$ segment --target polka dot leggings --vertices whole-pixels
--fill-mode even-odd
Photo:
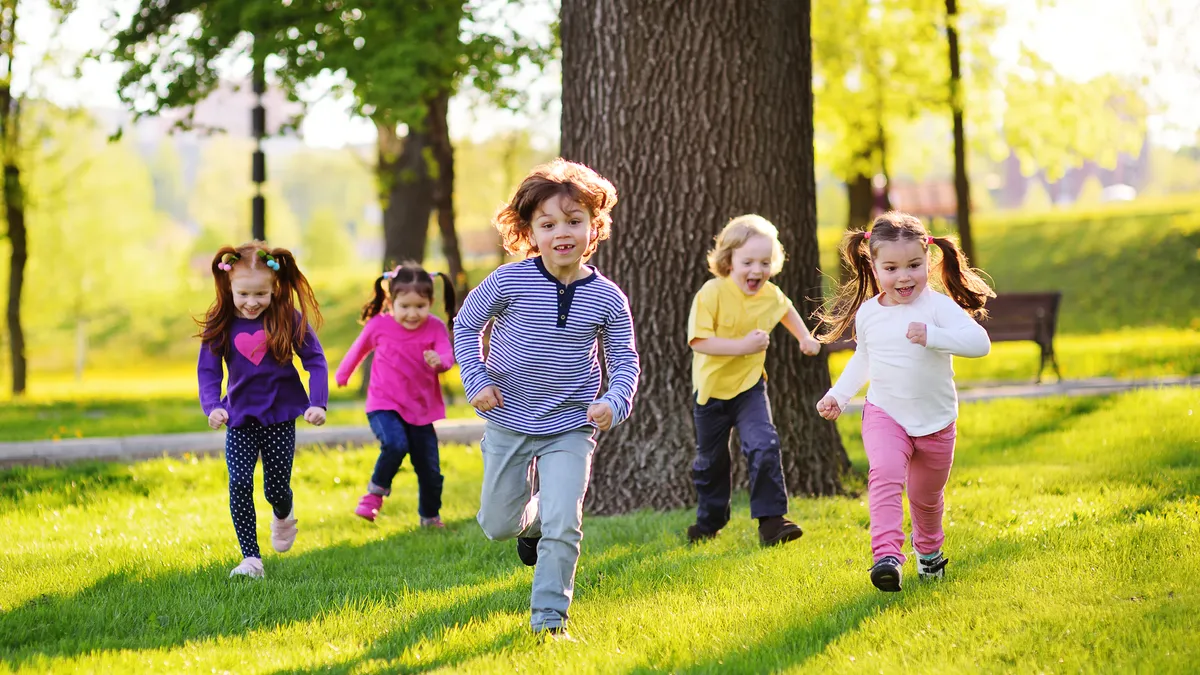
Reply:
[[[255,506],[253,500],[254,474],[260,452],[263,459],[264,496],[271,505],[276,518],[286,518],[291,511],[293,498],[290,484],[295,448],[295,421],[291,420],[268,426],[252,423],[227,430],[225,455],[229,474],[230,508],[233,522],[243,557],[261,557],[257,539]]]

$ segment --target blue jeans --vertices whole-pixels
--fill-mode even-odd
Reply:
[[[418,481],[419,497],[418,512],[421,517],[432,518],[439,515],[444,478],[440,471],[438,439],[432,424],[418,426],[407,423],[395,411],[383,410],[367,413],[370,427],[380,442],[381,450],[368,489],[371,493],[385,496],[390,495],[392,482],[405,456],[409,457]]]
[[[717,533],[730,520],[731,470],[730,434],[733,427],[738,429],[742,453],[747,457],[751,514],[755,518],[786,515],[788,497],[782,469],[779,438],[772,421],[765,380],[760,380],[755,386],[729,400],[711,399],[705,404],[694,404],[694,418],[696,430],[696,457],[693,464],[693,477],[698,499],[696,523],[704,530]]]
[[[481,444],[484,467],[480,509],[477,519],[488,539],[501,540],[517,537],[541,537],[537,547],[538,560],[533,577],[531,595],[531,628],[536,631],[563,626],[568,617],[582,536],[583,503],[589,480],[593,452],[596,446],[594,427],[587,426],[548,436],[531,436],[509,430],[488,421]],[[535,474],[538,482],[539,493],[532,492]]]

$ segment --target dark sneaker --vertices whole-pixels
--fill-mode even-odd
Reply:
[[[537,548],[541,537],[519,537],[517,540],[516,550],[519,557],[523,564],[531,567],[535,566],[538,560],[538,552]]]
[[[713,532],[703,528],[698,524],[693,524],[687,528],[687,536],[689,544],[695,544],[707,540],[715,538],[718,532]]]
[[[773,546],[789,542],[800,538],[803,534],[801,527],[781,516],[762,518],[759,525],[759,536],[762,546]]]
[[[948,562],[947,558],[944,557],[940,551],[928,556],[923,556],[918,553],[917,567],[918,575],[920,580],[934,579],[941,580],[944,576],[944,570]]]
[[[573,643],[577,641],[570,635],[565,626],[554,626],[541,629],[535,631],[535,636],[546,641],[563,642]]]
[[[894,556],[885,556],[874,563],[870,570],[871,581],[875,587],[884,592],[899,592],[901,588],[901,562]]]

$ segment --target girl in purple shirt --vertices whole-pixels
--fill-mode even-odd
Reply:
[[[213,430],[228,424],[225,453],[229,472],[230,510],[244,560],[229,574],[259,578],[264,575],[258,544],[253,496],[254,472],[260,453],[263,459],[264,495],[272,507],[271,540],[276,551],[285,552],[293,546],[297,531],[290,483],[295,446],[295,419],[302,415],[311,425],[323,425],[328,398],[328,374],[325,356],[311,324],[320,325],[321,316],[312,290],[291,252],[256,241],[236,248],[224,247],[215,255],[211,265],[217,296],[203,319],[198,321],[202,343],[198,362],[199,400]],[[297,354],[310,377],[307,393],[293,364],[293,354]],[[229,375],[224,398],[222,394],[223,364]]]
[[[356,515],[373,522],[382,507],[383,498],[391,494],[392,482],[405,456],[409,458],[417,477],[419,494],[418,511],[421,527],[444,527],[440,514],[443,477],[441,473],[438,440],[433,423],[445,417],[445,407],[438,375],[450,369],[455,362],[446,324],[430,313],[434,297],[434,278],[416,263],[406,263],[386,272],[375,281],[373,298],[364,306],[362,314],[363,330],[347,352],[335,374],[337,386],[346,386],[352,374],[369,353],[374,352],[366,401],[366,410],[369,424],[380,442],[381,450],[367,489],[355,511]],[[444,282],[446,315],[452,327],[455,302],[454,288],[448,276],[438,273]]]

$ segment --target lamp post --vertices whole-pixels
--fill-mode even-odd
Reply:
[[[252,161],[252,179],[255,184],[255,193],[252,199],[252,238],[256,240],[265,240],[265,199],[262,193],[262,185],[265,180],[265,155],[262,149],[262,140],[265,134],[265,109],[262,102],[262,97],[265,90],[265,78],[262,58],[255,58],[252,80],[252,85],[256,98],[256,104],[252,110],[252,130],[255,140],[255,148]]]

